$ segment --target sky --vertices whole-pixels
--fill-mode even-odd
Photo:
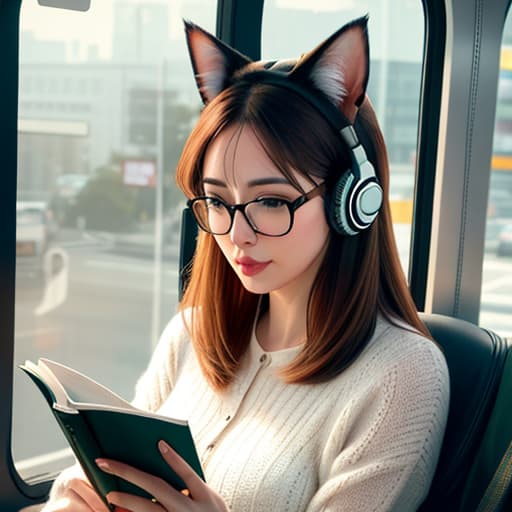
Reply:
[[[39,6],[36,0],[24,0],[22,4],[21,17],[21,31],[30,31],[36,40],[69,41],[79,41],[81,59],[85,59],[89,46],[96,46],[98,57],[103,60],[109,60],[112,55],[113,9],[115,2],[141,5],[155,3],[163,3],[169,5],[169,33],[171,38],[182,37],[182,17],[187,17],[187,10],[191,5],[196,18],[200,11],[209,19],[209,12],[213,21],[216,8],[216,0],[91,0],[91,9],[86,13],[48,7]],[[393,17],[405,16],[408,22],[411,13],[422,19],[421,9],[418,0],[400,0],[395,8],[393,0],[267,0],[266,8],[274,12],[274,8],[304,10],[314,13],[336,12],[333,24],[343,19],[343,11],[347,11],[347,16],[361,15],[370,10],[373,16],[370,21],[373,40],[381,42],[383,37],[380,20],[383,12],[393,12]],[[412,23],[400,23],[406,33],[424,28]],[[404,58],[416,60],[421,56],[421,40],[418,47],[409,51],[413,56]],[[382,44],[377,44],[372,52],[377,58]],[[338,27],[326,27],[323,32],[328,33]],[[402,48],[397,51],[408,53],[408,48]],[[419,14],[410,8],[413,3]],[[292,28],[291,39],[295,36]],[[210,24],[214,28],[214,21]]]
[[[98,46],[101,58],[108,58],[111,54],[111,38],[110,34],[112,29],[112,2],[103,0],[92,0],[92,5],[89,12],[75,12],[67,10],[41,6],[37,4],[36,0],[25,0],[22,4],[20,20],[21,31],[31,31],[36,39],[45,40],[79,40],[86,45],[94,45]]]
[[[110,54],[113,8],[114,0],[91,0],[91,6],[90,11],[85,13],[40,6],[36,0],[26,0],[22,3],[21,20],[22,30],[32,31],[37,39],[50,40],[66,40],[79,39],[85,43],[97,45],[100,49],[100,54],[104,57]],[[281,8],[310,10],[314,4],[314,11],[340,10],[340,6],[350,9],[357,5],[355,0],[297,0],[276,0],[275,4]],[[170,23],[173,26],[177,20],[181,25],[181,16],[182,4],[186,4],[186,0],[148,0],[152,3],[167,3],[170,7],[171,16]],[[146,0],[123,0],[133,4],[139,4],[150,3]],[[211,4],[212,1],[205,0],[205,4]]]

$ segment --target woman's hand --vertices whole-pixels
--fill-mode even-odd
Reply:
[[[96,493],[79,464],[75,462],[75,465],[69,467],[62,471],[54,484],[52,491],[51,499],[46,503],[41,512],[110,512],[109,509]],[[119,508],[116,512],[126,512]]]
[[[76,476],[70,479],[64,492],[57,499],[46,504],[42,512],[111,512],[99,497],[88,481],[85,477]]]
[[[116,475],[146,490],[155,499],[152,500],[126,493],[116,492],[111,492],[106,496],[110,503],[134,512],[229,512],[221,496],[209,487],[181,457],[164,441],[159,441],[159,449],[164,459],[184,482],[187,487],[187,492],[180,492],[161,479],[120,462],[104,459],[96,459],[98,466],[105,472]]]

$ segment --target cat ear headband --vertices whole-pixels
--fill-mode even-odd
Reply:
[[[331,226],[342,235],[355,235],[369,227],[377,215],[382,203],[382,190],[378,182],[372,165],[369,161],[353,127],[358,108],[365,98],[369,72],[369,50],[367,28],[368,17],[364,16],[346,24],[315,48],[297,60],[255,61],[237,51],[200,27],[190,22],[185,22],[186,38],[198,89],[204,104],[208,104],[221,92],[237,82],[267,83],[288,89],[298,94],[315,107],[333,127],[350,151],[352,161],[351,168],[344,171],[334,188],[326,199],[328,215]]]

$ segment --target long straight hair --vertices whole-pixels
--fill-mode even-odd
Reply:
[[[366,98],[359,111],[355,127],[375,168],[384,193],[384,203],[372,226],[356,236],[341,236],[331,229],[324,257],[310,291],[307,308],[307,334],[304,348],[289,365],[281,370],[281,376],[287,383],[322,383],[340,374],[358,355],[372,336],[379,312],[393,322],[400,320],[430,338],[429,332],[419,318],[402,270],[395,242],[388,197],[389,185],[389,166],[384,140],[371,104]],[[298,190],[303,191],[294,176],[297,171],[314,183],[314,178],[325,180],[329,191],[350,165],[350,156],[339,136],[316,109],[299,96],[275,85],[238,83],[225,90],[207,105],[185,145],[177,170],[177,182],[187,197],[203,195],[202,178],[204,157],[211,142],[225,129],[235,124],[250,127],[277,168]],[[260,297],[246,290],[225,258],[211,234],[200,231],[193,260],[188,270],[188,283],[179,309],[192,311],[187,325],[202,371],[212,387],[218,390],[226,388],[234,379],[250,340]]]

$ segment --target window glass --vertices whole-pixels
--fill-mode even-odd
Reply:
[[[509,11],[505,24],[501,52],[499,81],[492,155],[490,185],[488,202],[482,284],[480,319],[479,323],[503,336],[512,337],[512,16]]]
[[[407,275],[409,255],[416,154],[418,118],[424,33],[424,18],[421,2],[417,0],[366,0],[362,1],[346,0],[272,0],[265,2],[262,37],[262,58],[267,59],[294,57],[310,50],[347,22],[368,12],[371,68],[367,92],[375,108],[388,148],[390,163],[390,192],[393,220],[402,264]]]
[[[92,0],[88,13],[39,6],[36,1],[23,2],[21,11],[19,137],[16,250],[17,254],[15,364],[44,357],[67,364],[95,378],[130,401],[134,384],[146,365],[159,334],[177,307],[180,214],[184,201],[174,182],[174,169],[183,144],[201,109],[186,48],[182,18],[190,19],[213,32],[215,28],[216,1],[212,0]],[[16,370],[14,386],[13,453],[17,469],[28,479],[63,467],[67,444],[39,392],[21,371]]]

